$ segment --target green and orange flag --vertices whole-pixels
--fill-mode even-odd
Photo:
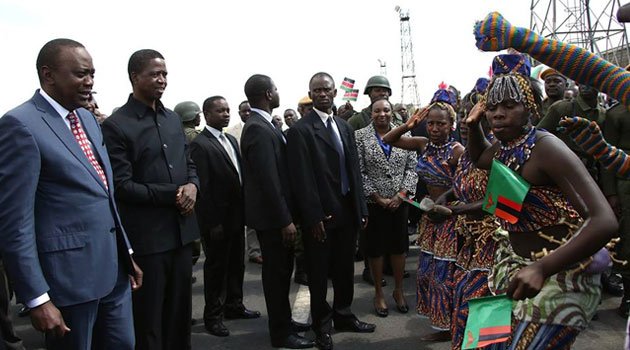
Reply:
[[[494,158],[489,178],[483,206],[483,210],[507,221],[513,224],[517,222],[525,198],[531,186],[521,177],[498,160]]]
[[[511,332],[511,321],[512,301],[505,295],[498,295],[473,299],[469,300],[469,311],[462,345],[462,349],[472,349],[486,346],[491,344],[504,342],[508,340]]]

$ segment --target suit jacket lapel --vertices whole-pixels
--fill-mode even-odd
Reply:
[[[337,149],[332,141],[331,136],[326,126],[322,122],[320,117],[315,111],[311,111],[306,117],[310,117],[313,128],[316,136],[323,140],[330,148],[337,152]],[[340,132],[341,134],[341,129]]]
[[[95,138],[91,136],[95,133],[101,133],[100,129],[96,129],[94,130],[90,127],[88,127],[89,123],[85,122],[85,118],[90,118],[90,116],[83,113],[79,113],[79,111],[77,111],[81,124],[91,144],[92,149],[97,159],[100,163],[102,169],[105,173],[109,188],[112,188],[113,184],[113,175],[111,171],[110,172],[111,168],[107,161],[108,159],[104,143],[100,144],[97,143]],[[94,172],[97,176],[98,182],[106,189],[100,178],[95,171]],[[92,171],[94,169],[92,166]]]
[[[70,152],[88,171],[92,176],[100,185],[104,190],[105,188],[101,179],[74,137],[62,117],[60,117],[54,108],[37,92],[36,92],[33,98],[35,105],[42,113],[41,117],[46,124],[52,129],[53,133],[57,136]],[[81,119],[82,126],[84,124]]]
[[[252,112],[252,116],[253,115],[257,116],[260,120],[260,122],[264,124],[269,128],[270,128],[272,132],[278,136],[283,144],[287,143],[286,142],[284,137],[281,132],[279,132],[277,128],[272,125],[271,123],[267,122],[263,116],[255,112]]]
[[[236,173],[238,173],[231,159],[227,153],[227,152],[223,146],[220,142],[208,129],[204,128],[202,132],[203,135],[207,137],[211,146],[218,150],[223,156],[224,158],[231,167]]]

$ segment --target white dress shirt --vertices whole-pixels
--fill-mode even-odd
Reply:
[[[216,138],[223,147],[227,153],[237,171],[239,178],[240,183],[242,184],[242,181],[240,165],[237,160],[236,151],[223,132],[212,127],[206,124],[206,128]]]
[[[317,109],[318,108],[313,108],[313,109],[318,115],[326,128],[327,128],[327,122],[330,117],[331,119],[331,123],[333,130],[338,138],[343,148],[343,144],[337,124],[332,114],[329,115],[326,113]]]

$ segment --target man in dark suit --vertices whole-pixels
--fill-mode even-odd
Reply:
[[[347,122],[332,115],[332,106],[336,91],[332,77],[326,73],[317,73],[310,79],[309,94],[315,108],[289,129],[287,150],[292,191],[301,199],[296,203],[304,234],[304,239],[313,323],[313,328],[317,336],[316,345],[322,349],[332,349],[333,345],[330,335],[332,320],[336,329],[358,332],[373,332],[376,326],[359,321],[350,309],[353,297],[354,255],[356,235],[360,227],[366,225],[368,212],[363,191],[353,130]],[[326,300],[328,274],[334,283],[334,301],[332,309]]]
[[[167,71],[163,56],[158,51],[146,49],[135,52],[129,59],[128,71],[133,90],[127,102],[102,124],[104,138],[112,163],[117,202],[120,208],[122,221],[134,249],[137,263],[145,273],[145,287],[133,296],[136,350],[153,349],[191,349],[192,277],[192,242],[199,237],[197,222],[193,211],[199,184],[194,164],[188,154],[188,148],[180,118],[176,113],[165,108],[160,100],[167,84]]]
[[[269,77],[257,74],[250,77],[247,81],[244,89],[251,106],[252,111],[244,127],[241,139],[242,167],[244,178],[245,214],[247,226],[256,229],[264,258],[262,270],[263,287],[269,320],[269,329],[272,345],[276,347],[295,348],[308,348],[313,346],[313,342],[296,335],[296,328],[291,319],[291,308],[289,301],[290,280],[293,268],[293,248],[296,231],[291,210],[292,203],[288,180],[285,139],[281,132],[273,126],[271,112],[275,108],[279,106],[279,96],[276,86]]]
[[[29,305],[32,324],[36,329],[46,333],[47,349],[133,349],[134,343],[131,291],[141,285],[142,273],[130,258],[131,248],[121,224],[114,198],[114,185],[110,163],[96,118],[86,109],[93,84],[94,69],[91,57],[81,43],[68,39],[55,39],[44,45],[39,53],[36,64],[41,87],[30,100],[8,112],[0,120],[0,244],[0,253],[19,302]],[[128,274],[133,275],[131,289]]]
[[[259,318],[260,312],[247,310],[243,304],[244,254],[244,207],[242,189],[242,175],[240,155],[237,140],[231,135],[224,133],[223,129],[229,124],[230,110],[227,101],[222,96],[214,96],[205,99],[202,110],[206,120],[206,128],[191,142],[191,156],[196,165],[200,183],[199,199],[196,204],[196,212],[206,258],[204,265],[204,295],[205,299],[204,322],[206,329],[215,336],[228,336],[229,332],[222,322],[224,317],[228,319],[241,318]]]

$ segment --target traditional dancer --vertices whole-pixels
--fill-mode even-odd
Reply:
[[[383,137],[383,141],[395,147],[423,152],[416,167],[419,176],[425,181],[430,198],[434,201],[451,187],[458,159],[464,151],[463,145],[449,138],[454,124],[455,112],[453,108],[454,99],[452,93],[444,89],[440,89],[434,95],[429,106],[422,110],[417,110],[407,123],[391,131]],[[423,216],[419,231],[419,243],[422,251],[419,259],[417,276],[418,290],[417,310],[419,314],[428,316],[433,328],[439,331],[421,339],[428,341],[447,341],[451,339],[450,330],[453,299],[453,276],[457,251],[457,238],[455,228],[456,217],[442,217],[428,213]],[[402,136],[420,123],[426,116],[428,138]]]
[[[454,276],[454,301],[451,326],[452,342],[452,350],[461,349],[469,311],[468,300],[475,298],[492,295],[488,286],[488,276],[495,260],[495,251],[499,240],[506,240],[506,232],[500,229],[495,217],[483,211],[482,206],[488,179],[487,171],[475,167],[471,161],[469,152],[465,151],[459,160],[457,169],[454,176],[452,189],[439,198],[436,204],[441,204],[450,201],[458,204],[449,207],[457,218],[456,227],[458,234],[459,245]],[[464,109],[463,121],[476,103],[481,100],[489,81],[481,77],[471,92],[465,96],[462,102]],[[463,143],[466,143],[468,136],[468,126],[464,123],[459,123],[460,135]],[[489,132],[489,127],[486,121],[483,125],[484,132],[491,139],[495,139]],[[504,344],[493,344],[483,349],[501,349]]]
[[[510,244],[501,244],[496,253],[498,261],[489,278],[490,287],[496,294],[505,293],[514,299],[512,336],[509,349],[538,348],[568,349],[593,315],[599,302],[601,290],[599,272],[588,270],[591,256],[606,244],[618,227],[615,217],[601,192],[582,164],[562,142],[548,133],[531,126],[530,118],[538,113],[540,94],[529,80],[530,69],[529,62],[520,55],[498,55],[493,62],[494,75],[483,100],[472,110],[467,120],[469,127],[468,149],[477,167],[488,169],[493,159],[497,159],[524,178],[531,186],[515,224],[498,218],[503,229],[509,232]],[[479,124],[484,111],[498,142],[493,145],[486,141]]]

